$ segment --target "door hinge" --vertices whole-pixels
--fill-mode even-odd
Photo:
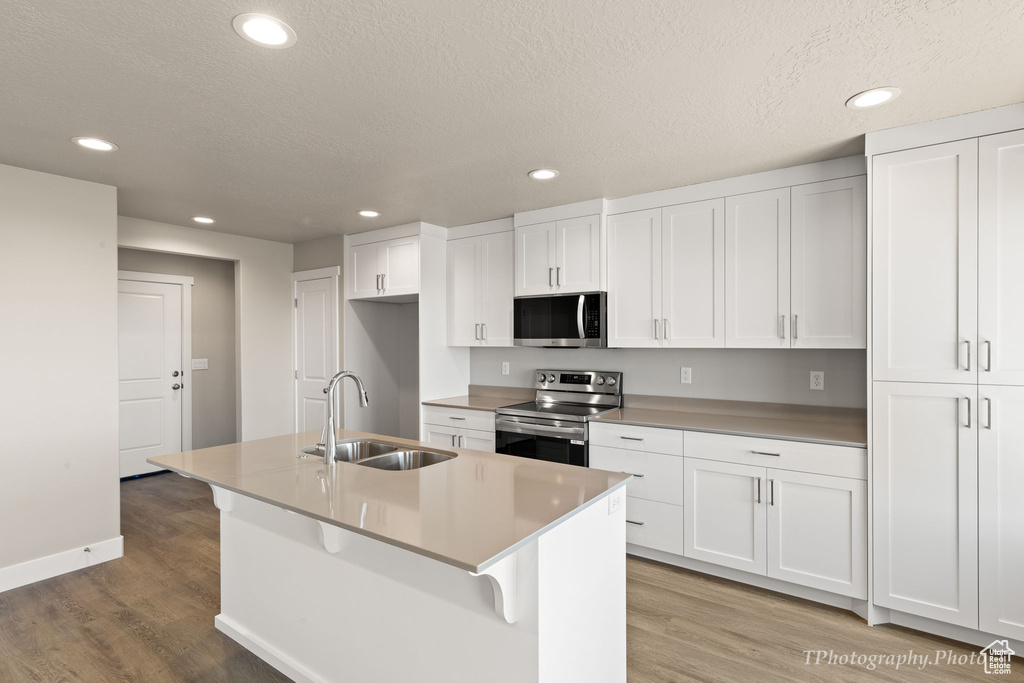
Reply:
[[[298,370],[295,370],[294,373],[294,377],[296,380],[300,378],[299,377]]]
[[[296,297],[294,300],[294,307],[297,308],[298,308],[298,300]]]

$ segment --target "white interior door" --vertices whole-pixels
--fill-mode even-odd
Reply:
[[[145,462],[147,458],[180,452],[182,448],[183,326],[182,285],[161,283],[119,280],[119,373],[120,477],[126,477],[161,470]]]
[[[1024,387],[984,386],[979,386],[979,548],[980,630],[1024,641],[1024,494]]]
[[[979,142],[979,282],[978,302],[979,382],[985,384],[1024,385],[1024,317],[1021,313],[1024,288],[1024,191],[1024,130],[981,138]]]
[[[327,408],[326,396],[323,392],[338,368],[337,320],[338,310],[337,296],[338,288],[336,269],[326,269],[326,273],[322,271],[312,271],[307,274],[300,273],[294,274],[295,320],[294,330],[296,402],[296,432],[321,430],[326,422]]]

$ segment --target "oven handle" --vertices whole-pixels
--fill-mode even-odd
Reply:
[[[581,339],[585,338],[584,318],[585,306],[585,295],[581,294],[579,297],[577,313],[577,321],[579,337]]]
[[[541,435],[556,436],[570,438],[583,439],[585,435],[585,429],[582,427],[558,427],[518,422],[507,422],[499,420],[496,425],[496,432],[506,432],[531,435]]]

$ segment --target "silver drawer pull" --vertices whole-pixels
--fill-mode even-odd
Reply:
[[[646,522],[639,522],[626,519],[626,523],[638,526],[644,526]]]
[[[631,476],[638,478],[644,478],[644,474],[633,473],[624,471],[621,472],[621,473],[630,475]]]
[[[645,439],[638,437],[634,437],[620,436],[620,439],[641,442],[645,441],[643,440]]]
[[[460,417],[450,416],[449,419],[454,420],[464,421],[467,419],[464,417]]]
[[[781,457],[781,453],[775,453],[752,450],[751,452],[752,454],[770,456],[777,457]]]

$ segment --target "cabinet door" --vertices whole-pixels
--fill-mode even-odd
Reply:
[[[463,429],[459,431],[458,442],[459,447],[489,452],[495,452],[495,433]]]
[[[872,204],[873,378],[877,380],[976,383],[977,277],[977,140],[967,140],[875,156],[872,160]]]
[[[419,292],[419,240],[417,236],[386,241],[381,245],[382,295],[394,296],[409,294],[415,294]]]
[[[685,502],[685,515],[684,556],[762,575],[766,574],[766,468],[690,458],[684,458]]]
[[[556,264],[555,283],[559,293],[602,291],[601,270],[601,220],[599,215],[557,221],[555,229],[556,241]]]
[[[659,347],[662,343],[660,339],[662,302],[661,221],[661,210],[657,209],[612,216],[608,218],[608,346],[613,347]]]
[[[773,469],[768,469],[768,543],[767,576],[859,599],[867,598],[867,488],[866,481]]]
[[[867,292],[866,180],[864,176],[791,187],[792,214],[791,227],[791,336],[793,348],[866,348],[867,310],[866,302]]]
[[[997,387],[984,385],[979,388],[980,409],[979,450],[979,545],[980,630],[1024,641],[1024,493],[1024,387]]]
[[[482,323],[481,334],[483,343],[489,346],[513,346],[513,329],[512,324],[514,288],[514,241],[512,232],[504,232],[480,237],[479,264],[480,262],[479,319]]]
[[[474,346],[480,344],[480,308],[478,284],[480,280],[480,237],[450,240],[447,245],[447,338],[449,346]]]
[[[669,207],[662,210],[662,310],[664,347],[725,347],[725,199],[717,199]]]
[[[555,290],[554,280],[556,260],[555,222],[539,224],[515,228],[516,253],[515,260],[515,296],[525,296],[547,294]]]
[[[380,295],[380,274],[382,273],[380,259],[380,243],[371,243],[350,248],[347,278],[348,278],[347,296],[351,299],[360,298],[372,298]]]
[[[451,447],[457,447],[459,430],[457,428],[427,424],[422,425],[423,441],[433,445]]]
[[[1021,303],[1024,299],[1024,163],[1024,130],[980,138],[979,194],[979,310],[978,314],[979,382],[986,384],[1003,384],[1024,385],[1024,317],[1021,313]]]
[[[971,385],[875,382],[873,388],[873,557],[874,601],[880,606],[971,628],[978,628],[978,587],[977,388]]]
[[[736,348],[776,348],[789,347],[788,323],[790,300],[790,189],[786,188],[726,198],[726,346]]]

